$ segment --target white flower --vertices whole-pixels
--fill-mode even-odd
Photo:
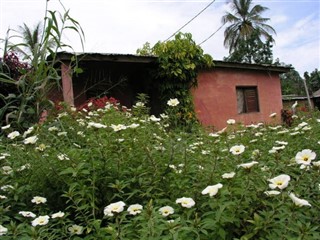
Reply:
[[[280,175],[274,178],[267,180],[270,182],[269,187],[272,189],[278,188],[282,190],[283,189],[287,187],[290,180],[291,179],[289,175],[283,174]]]
[[[20,136],[20,133],[18,131],[14,131],[10,133],[6,136],[10,139],[14,139],[19,136]]]
[[[121,124],[116,125],[112,124],[111,125],[110,127],[116,132],[120,131],[121,130],[125,130],[127,127],[125,125]]]
[[[11,125],[9,124],[0,128],[3,130],[10,128]]]
[[[215,196],[218,192],[219,189],[223,187],[224,186],[220,183],[217,183],[219,184],[208,186],[202,191],[202,193],[203,195],[208,194],[209,194],[210,197]]]
[[[13,169],[9,166],[3,166],[2,168],[3,174],[8,175],[12,173],[13,171]]]
[[[53,126],[54,127],[49,127],[48,130],[50,132],[54,131],[58,131],[59,129],[57,127]]]
[[[47,147],[46,145],[42,143],[43,144],[41,144],[37,147],[34,149],[41,151],[41,152],[45,150]]]
[[[59,212],[52,214],[51,218],[53,219],[56,218],[60,218],[64,216],[66,214],[63,212],[59,211]]]
[[[34,130],[34,127],[30,127],[24,132],[23,136],[24,138]]]
[[[227,179],[233,178],[235,176],[235,172],[232,172],[228,173],[224,173],[222,176],[222,178]]]
[[[278,113],[272,113],[268,116],[271,118],[275,118],[277,114]]]
[[[134,205],[130,205],[127,210],[129,213],[129,214],[134,215],[141,213],[141,212],[143,208],[143,206],[139,204],[132,204]]]
[[[60,154],[57,155],[58,159],[62,161],[65,160],[70,160],[68,156],[65,154],[60,153]]]
[[[170,106],[174,107],[175,106],[176,106],[180,103],[177,98],[173,98],[175,99],[171,99],[167,101],[167,105]]]
[[[206,155],[210,154],[210,151],[208,150],[201,150],[201,154]]]
[[[8,231],[9,230],[5,227],[1,225],[0,226],[0,236],[5,235]]]
[[[241,145],[236,145],[230,148],[230,152],[234,155],[239,155],[244,152],[245,148],[245,146]]]
[[[167,216],[174,213],[174,209],[170,206],[163,206],[165,207],[161,207],[159,210],[159,211],[161,215],[166,217]]]
[[[145,106],[145,103],[141,102],[135,102],[137,103],[133,106],[134,108],[143,107]]]
[[[33,136],[29,137],[25,139],[24,139],[23,143],[26,144],[35,144],[38,139],[38,137],[36,136]]]
[[[61,136],[67,136],[67,132],[63,131],[64,132],[60,132],[56,135]]]
[[[280,194],[281,192],[280,191],[272,190],[270,191],[265,191],[264,193],[269,196],[276,195]]]
[[[311,163],[314,165],[312,166],[319,167],[320,167],[320,161],[318,161]]]
[[[43,216],[40,216],[33,220],[32,222],[32,226],[35,226],[33,227],[40,225],[40,226],[45,225],[49,222],[49,218],[51,218],[47,215]]]
[[[91,122],[88,123],[88,128],[92,127],[99,128],[106,128],[107,126],[103,124],[99,123]]]
[[[195,205],[195,201],[191,198],[183,197],[182,198],[178,198],[176,201],[176,203],[180,203],[183,207],[190,208]]]
[[[158,122],[162,119],[156,117],[153,115],[152,114],[149,118],[149,120],[154,122]]]
[[[247,169],[249,169],[254,165],[259,163],[256,161],[251,161],[253,162],[245,163],[237,165],[238,169],[240,167]]]
[[[24,217],[29,217],[34,218],[37,216],[35,214],[29,211],[21,211],[18,213]]]
[[[78,225],[73,225],[69,227],[68,226],[68,230],[72,235],[76,234],[77,235],[81,235],[83,231],[83,227]]]
[[[306,149],[302,150],[303,151],[297,153],[295,157],[295,159],[298,164],[309,165],[310,165],[311,161],[315,159],[316,157],[316,153],[309,149]]]
[[[282,141],[276,141],[277,144],[282,145],[288,145],[288,142]]]
[[[311,205],[307,200],[301,199],[297,197],[296,197],[294,193],[290,193],[289,196],[291,198],[295,205],[300,207],[303,206],[311,206]]]
[[[298,124],[298,128],[302,128],[308,125],[309,124],[305,122],[301,122],[303,123]]]
[[[0,195],[0,199],[7,199],[7,197],[3,195]]]
[[[209,133],[209,136],[212,137],[220,137],[220,135],[216,133]]]
[[[9,189],[13,189],[15,188],[11,185],[4,185],[3,187],[2,185],[0,189],[4,191],[8,191]]]
[[[47,202],[47,199],[43,197],[37,196],[35,196],[31,201],[31,202],[36,204],[45,203]]]
[[[114,203],[110,204],[104,208],[104,215],[109,216],[113,216],[115,212],[116,213],[119,213],[123,211],[124,209],[125,203],[122,201],[121,201]]]
[[[227,122],[227,124],[232,125],[234,125],[236,123],[235,119],[228,119]]]
[[[140,124],[132,123],[132,124],[127,127],[129,128],[136,128],[140,126]]]

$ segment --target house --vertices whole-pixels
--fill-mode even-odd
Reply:
[[[198,87],[192,90],[197,117],[204,126],[212,126],[218,130],[226,126],[226,121],[231,118],[246,124],[262,122],[269,123],[281,123],[281,118],[282,100],[279,74],[287,72],[290,68],[265,65],[249,64],[214,61],[215,66],[211,69],[200,71],[198,75]],[[51,96],[56,101],[64,101],[71,105],[78,106],[91,97],[102,95],[109,95],[119,100],[121,104],[130,107],[134,104],[138,93],[145,93],[149,95],[151,100],[151,111],[155,114],[159,113],[159,97],[156,83],[151,81],[150,72],[155,70],[157,57],[151,56],[142,56],[132,55],[88,53],[78,55],[79,65],[84,71],[81,75],[70,74],[70,66],[73,54],[62,52],[57,55],[61,63],[62,89],[56,89]],[[276,117],[271,119],[269,115],[276,112]]]
[[[213,126],[217,129],[225,128],[227,119],[233,119],[246,125],[261,122],[271,124],[276,124],[281,123],[282,95],[279,74],[289,72],[290,68],[265,65],[225,62],[221,61],[214,61],[215,65],[212,69],[199,72],[198,77],[198,88],[193,90],[194,102],[197,115],[200,122],[206,126]],[[272,113],[276,113],[276,117],[270,118]]]

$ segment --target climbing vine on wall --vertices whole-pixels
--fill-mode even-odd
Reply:
[[[194,122],[196,120],[191,92],[191,87],[197,87],[197,75],[200,69],[213,66],[213,60],[211,56],[203,52],[202,48],[195,43],[190,33],[178,33],[174,39],[168,41],[156,43],[151,49],[150,44],[146,43],[142,49],[138,49],[137,54],[150,55],[150,52],[158,57],[158,67],[153,75],[159,84],[158,86],[162,102],[167,103],[165,102],[171,98],[178,98],[180,102],[179,106],[178,117],[184,123]]]

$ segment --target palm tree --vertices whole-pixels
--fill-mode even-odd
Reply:
[[[238,47],[239,41],[243,40],[245,41],[250,38],[251,34],[256,31],[259,33],[257,37],[260,41],[262,36],[268,39],[273,39],[270,33],[276,34],[275,30],[270,26],[265,23],[271,19],[261,17],[261,14],[265,11],[269,9],[260,5],[254,5],[252,8],[252,0],[232,0],[232,9],[234,13],[227,12],[222,18],[222,24],[230,24],[225,30],[224,34],[225,38],[224,42],[224,46],[229,49],[229,53],[233,52]]]
[[[23,51],[20,47],[19,52],[23,54],[25,58],[27,58],[31,60],[35,58],[39,51],[41,46],[41,39],[42,33],[41,22],[40,22],[33,28],[35,29],[30,29],[24,22],[23,26],[19,26],[20,34],[20,35],[22,39],[22,43],[19,45],[23,47]]]

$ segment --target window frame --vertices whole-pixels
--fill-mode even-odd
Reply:
[[[259,96],[258,91],[258,87],[256,86],[236,86],[237,107],[237,112],[238,114],[255,113],[260,112]]]

